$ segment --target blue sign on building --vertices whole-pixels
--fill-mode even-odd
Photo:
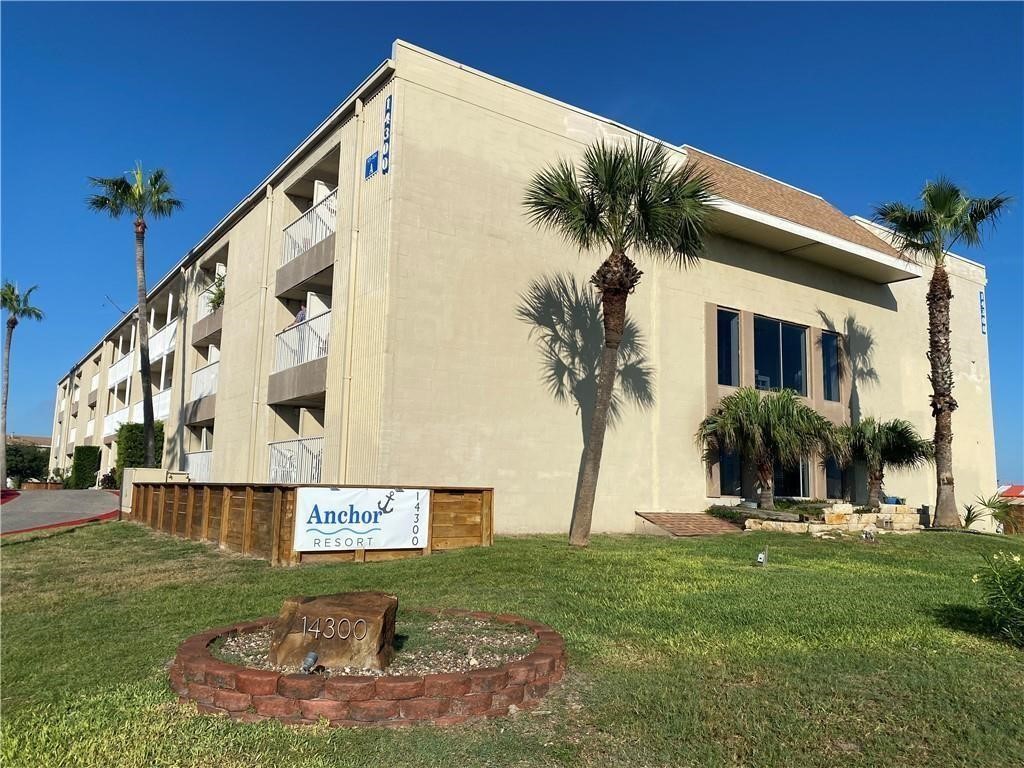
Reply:
[[[370,178],[378,172],[379,160],[379,151],[375,151],[366,158],[364,169],[364,180]]]
[[[987,335],[987,319],[986,312],[985,295],[982,290],[979,294],[980,322],[981,326],[981,332],[983,335]]]

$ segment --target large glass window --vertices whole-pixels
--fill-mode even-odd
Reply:
[[[724,309],[717,309],[717,339],[718,381],[719,385],[739,386],[739,368],[740,362],[739,349],[740,321],[739,313]]]
[[[772,319],[757,316],[754,323],[755,351],[755,386],[759,389],[774,389],[789,388],[801,395],[807,395],[806,328]]]
[[[801,461],[796,467],[776,467],[774,475],[774,494],[779,497],[809,497],[810,493],[809,486],[809,475],[807,461]]]
[[[839,371],[839,335],[831,332],[822,332],[821,342],[823,371],[823,391],[825,400],[837,402],[840,400]]]
[[[720,492],[721,496],[742,496],[742,475],[740,458],[737,454],[722,450],[719,458]]]

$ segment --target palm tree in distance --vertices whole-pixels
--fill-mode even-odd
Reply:
[[[931,407],[935,421],[934,442],[937,491],[934,520],[936,525],[960,528],[961,522],[955,498],[952,458],[952,413],[958,406],[953,394],[953,374],[950,343],[950,302],[953,296],[946,267],[946,254],[959,242],[976,248],[982,244],[981,228],[986,223],[993,224],[1011,201],[1005,194],[986,198],[972,198],[950,180],[941,177],[925,184],[920,195],[921,207],[917,208],[898,202],[885,203],[875,208],[875,221],[891,230],[895,247],[909,260],[928,264],[933,270],[927,293],[929,346],[927,356],[930,363]]]
[[[173,196],[173,189],[164,171],[158,168],[147,175],[139,162],[132,171],[117,177],[89,177],[89,184],[100,191],[87,197],[87,206],[93,211],[106,213],[116,220],[127,214],[134,218],[135,245],[135,265],[137,288],[137,338],[139,344],[143,401],[144,463],[148,467],[154,466],[156,461],[152,383],[149,354],[147,292],[145,272],[145,237],[147,229],[147,218],[165,218],[182,207],[182,202]]]
[[[32,286],[23,293],[19,292],[17,286],[9,281],[5,281],[0,292],[0,304],[7,315],[3,365],[2,400],[0,407],[0,447],[0,481],[6,488],[6,457],[7,433],[6,429],[9,387],[10,357],[14,331],[21,320],[26,319],[40,321],[44,316],[42,311],[31,304],[31,295],[39,286]]]
[[[880,508],[885,471],[889,469],[914,469],[933,460],[934,452],[931,441],[921,437],[910,422],[900,419],[878,422],[871,416],[861,419],[856,425],[840,427],[838,431],[839,454],[843,464],[848,465],[854,460],[864,461],[867,467],[868,479],[868,507]]]
[[[744,387],[724,397],[699,426],[694,440],[702,450],[705,462],[709,467],[718,462],[723,452],[741,456],[743,461],[752,463],[758,482],[758,509],[774,510],[774,477],[776,468],[792,468],[816,451],[824,455],[836,452],[835,430],[830,422],[800,400],[793,390],[786,389],[776,392],[761,392],[751,387]]]
[[[604,248],[609,253],[590,280],[602,299],[603,340],[590,436],[584,443],[582,469],[574,502],[569,539],[571,546],[588,545],[604,440],[613,398],[619,347],[625,330],[627,300],[643,276],[629,254],[636,253],[680,267],[696,265],[703,250],[712,210],[713,185],[708,175],[693,163],[677,164],[664,145],[637,138],[632,146],[597,142],[588,147],[577,167],[564,159],[536,173],[527,188],[523,204],[533,225],[556,232],[582,253]]]

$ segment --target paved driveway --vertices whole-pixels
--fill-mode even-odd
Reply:
[[[4,503],[0,509],[0,533],[5,534],[37,528],[64,525],[91,520],[112,512],[117,513],[118,497],[109,491],[89,490],[61,490],[57,491],[37,491],[23,492],[14,500]]]

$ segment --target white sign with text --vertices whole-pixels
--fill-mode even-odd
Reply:
[[[366,549],[419,549],[426,547],[429,522],[430,492],[424,489],[299,487],[297,491],[293,550],[302,552]]]

